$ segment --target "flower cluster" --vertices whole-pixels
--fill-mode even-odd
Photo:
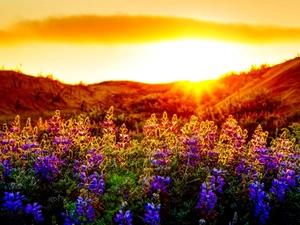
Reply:
[[[269,149],[265,147],[260,147],[262,148],[256,148],[254,149],[254,153],[252,161],[254,161],[258,162],[260,166],[266,174],[267,173],[271,173],[274,171],[275,173],[278,169],[279,164],[279,160],[274,153],[272,149]],[[254,164],[255,164],[255,162],[251,162]]]
[[[170,150],[165,148],[164,149],[160,149],[156,150],[154,154],[151,158],[151,163],[155,166],[163,170],[164,170],[170,167],[169,166],[171,159],[172,154]]]
[[[247,135],[247,130],[242,130],[242,129],[238,124],[236,120],[231,116],[229,116],[226,121],[222,126],[221,133],[219,137],[219,142],[217,148],[219,151],[219,162],[224,165],[227,164],[231,165],[237,160],[239,160],[244,157],[244,155],[245,151],[244,151]]]
[[[54,137],[53,142],[55,146],[63,151],[63,153],[66,153],[72,144],[72,140],[71,137],[63,136],[59,136],[61,137]]]
[[[34,219],[35,222],[38,223],[42,222],[45,219],[42,216],[41,208],[43,208],[38,203],[34,202],[33,204],[27,204],[27,206],[25,210],[26,214],[29,215],[33,215]]]
[[[29,142],[27,143],[23,143],[21,146],[22,149],[25,150],[26,150],[38,147],[40,145],[36,142]]]
[[[250,173],[251,169],[251,168],[248,163],[247,163],[245,158],[242,158],[240,161],[240,162],[236,168],[236,172],[235,170],[237,176],[240,178],[242,178],[243,175],[248,175]]]
[[[124,125],[124,122],[120,128],[119,140],[116,145],[119,148],[126,148],[130,147],[130,143],[129,142],[131,138],[130,137],[127,133],[128,132],[128,128],[127,130],[125,123]]]
[[[3,163],[0,163],[0,169],[3,170],[3,176],[9,176],[10,172],[11,171],[13,167],[13,162],[12,164],[11,160],[6,159],[1,162]]]
[[[61,215],[64,219],[64,225],[80,225],[81,223],[79,219],[77,217],[76,219],[75,211],[70,211],[72,212],[66,211],[65,213],[61,213]]]
[[[250,192],[250,199],[254,204],[255,205],[254,216],[258,218],[260,224],[265,224],[269,218],[270,208],[270,206],[268,200],[268,196],[263,189],[264,189],[264,184],[257,181],[256,182],[252,182],[249,186]]]
[[[75,160],[73,168],[73,171],[77,173],[80,172],[87,172],[92,171],[96,169],[102,164],[103,160],[104,157],[102,153],[101,153],[95,148],[91,148],[87,153],[85,157],[86,157],[86,160],[84,161]]]
[[[270,190],[270,193],[274,194],[277,198],[279,201],[283,201],[286,191],[290,189],[290,187],[292,187],[296,186],[295,171],[291,169],[283,168],[278,175],[277,179],[274,179],[272,182],[272,186]]]
[[[200,198],[197,204],[196,208],[200,210],[202,214],[209,218],[210,215],[214,212],[215,206],[217,202],[217,197],[215,193],[212,189],[210,185],[206,183],[202,183],[200,187]]]
[[[96,214],[95,210],[92,205],[92,199],[86,198],[88,197],[83,198],[82,196],[79,196],[77,199],[75,206],[75,209],[71,210],[67,210],[66,212],[61,214],[64,219],[64,225],[78,225],[85,224],[88,222],[94,222],[95,216],[96,218]]]
[[[212,190],[217,190],[220,194],[224,191],[222,189],[225,184],[224,177],[223,177],[226,173],[226,171],[219,170],[215,168],[213,168],[212,173],[210,184],[210,186]]]
[[[220,193],[221,195],[223,192],[223,187],[225,184],[224,178],[223,176],[225,175],[226,171],[220,170],[213,168],[211,172],[211,176],[209,176],[210,180],[209,182],[203,182],[200,187],[200,197],[198,202],[196,208],[200,210],[202,215],[203,216],[208,220],[213,219],[215,216],[215,208],[217,201],[217,197],[216,192]]]
[[[88,176],[87,176],[85,172],[81,172],[80,174],[80,178],[81,178],[83,182],[78,185],[81,187],[87,186],[85,187],[87,187],[89,191],[93,192],[97,197],[99,197],[103,194],[105,189],[105,185],[103,177],[96,172]]]
[[[83,199],[83,197],[79,196],[77,200],[76,207],[76,212],[79,218],[82,218],[83,221],[88,220],[86,221],[93,222],[94,218],[96,217],[94,208],[93,208],[92,204],[92,200],[88,198]]]
[[[17,193],[11,192],[4,192],[3,202],[4,200],[3,206],[4,210],[9,211],[10,215],[13,216],[17,216],[17,218],[18,218],[23,215],[24,215],[24,209],[23,202],[25,198],[25,196],[20,194],[20,192],[15,192]],[[25,214],[28,215],[33,215],[33,220],[37,223],[41,223],[44,219],[41,210],[42,206],[35,202],[32,204],[27,204],[26,208],[25,209]]]
[[[200,159],[200,146],[198,142],[198,136],[194,136],[190,138],[186,138],[183,143],[185,145],[186,149],[186,154],[187,166],[195,166],[199,163]]]
[[[58,110],[56,110],[54,116],[50,118],[47,124],[47,129],[49,133],[51,136],[55,136],[60,132],[61,128],[62,120],[60,115],[60,111]]]
[[[155,203],[147,203],[147,205],[145,207],[146,211],[144,221],[144,223],[152,225],[159,225],[160,223],[160,214],[159,216],[160,207],[161,207],[159,203],[156,207],[154,204]]]
[[[151,195],[153,193],[167,193],[167,185],[171,183],[171,181],[170,177],[156,176],[154,176],[151,183],[150,187],[150,191]]]
[[[103,161],[104,156],[100,152],[95,149],[97,148],[91,148],[88,152],[86,156],[87,160],[86,161],[87,170],[90,170],[98,168],[102,163]]]
[[[114,123],[113,106],[105,118],[105,122],[95,121],[91,124],[88,118],[81,115],[76,118],[63,119],[58,111],[46,124],[39,123],[34,129],[28,121],[22,130],[18,116],[10,128],[6,123],[0,133],[0,187],[2,191],[0,213],[0,217],[14,224],[20,223],[25,224],[60,224],[63,219],[65,225],[116,224],[131,225],[135,223],[154,224],[194,224],[200,219],[201,223],[229,223],[235,210],[241,219],[232,219],[232,224],[240,223],[263,224],[269,223],[282,224],[296,224],[299,217],[298,203],[300,178],[300,156],[299,151],[300,123],[296,132],[286,129],[286,135],[274,138],[267,147],[268,134],[258,127],[250,141],[246,144],[247,132],[237,125],[237,121],[230,117],[219,131],[213,121],[199,122],[197,116],[192,116],[190,122],[181,127],[179,126],[184,120],[177,121],[175,116],[170,123],[165,112],[160,123],[153,114],[143,128],[144,134],[140,133],[138,124],[137,131],[129,132],[124,123],[120,128]],[[129,202],[128,207],[124,204],[119,209],[119,202],[125,200]],[[66,210],[63,214],[58,210],[62,207]],[[198,197],[195,203],[195,189]]]
[[[125,211],[122,209],[120,209],[116,215],[115,220],[114,218],[114,222],[118,224],[119,225],[132,225],[132,214],[129,209]]]
[[[19,193],[21,192],[15,192],[17,193],[11,192],[4,192],[3,202],[4,200],[3,206],[5,210],[13,212],[17,214],[24,209],[23,204],[24,196]]]
[[[41,176],[41,177],[50,181],[54,180],[59,174],[60,170],[59,171],[59,166],[62,162],[59,159],[55,154],[53,154],[49,156],[38,156],[35,163],[34,164],[34,168],[36,172],[37,175]]]

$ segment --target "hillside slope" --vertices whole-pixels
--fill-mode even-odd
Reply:
[[[243,86],[237,91],[228,96],[224,100],[219,102],[215,107],[221,107],[230,102],[234,99],[240,99],[250,95],[254,93],[264,93],[273,98],[278,100],[282,105],[282,112],[288,114],[294,111],[300,111],[300,98],[299,94],[300,88],[300,58],[294,58],[296,59],[289,60],[283,63],[273,66],[265,73],[261,74],[257,77],[253,79]]]
[[[0,71],[0,98],[1,102],[0,113],[0,123],[9,122],[18,114],[22,116],[25,121],[28,116],[35,120],[39,118],[52,116],[55,109],[60,109],[64,115],[69,116],[81,113],[86,113],[94,118],[103,116],[110,106],[114,106],[116,115],[124,114],[143,119],[153,113],[161,114],[165,110],[170,115],[176,112],[179,116],[187,118],[193,114],[197,115],[204,119],[224,118],[230,114],[240,115],[250,112],[255,113],[266,110],[270,113],[276,112],[283,116],[300,111],[300,58],[296,58],[271,67],[261,68],[240,74],[232,74],[219,79],[194,83],[188,82],[178,82],[162,84],[149,84],[127,81],[109,81],[88,85],[69,85],[49,78],[26,75],[15,71]]]

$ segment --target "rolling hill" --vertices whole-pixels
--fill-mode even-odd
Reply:
[[[95,84],[85,85],[81,84],[75,85],[66,84],[48,77],[37,77],[28,75],[15,71],[4,70],[0,71],[0,97],[1,101],[0,114],[0,123],[10,123],[18,113],[24,122],[30,116],[34,122],[40,117],[47,118],[53,115],[56,109],[61,110],[62,115],[68,117],[85,113],[95,120],[102,120],[109,106],[114,106],[116,114],[120,120],[135,123],[145,119],[152,113],[162,114],[166,110],[170,116],[175,113],[181,118],[189,118],[192,114],[197,115],[201,119],[220,120],[220,125],[231,113],[238,121],[247,125],[251,124],[250,130],[259,123],[265,123],[268,127],[268,121],[278,126],[285,126],[280,121],[284,119],[290,122],[300,122],[300,98],[300,57],[295,58],[273,66],[264,65],[253,68],[247,72],[227,74],[216,80],[210,80],[196,83],[185,81],[161,84],[150,84],[127,81],[108,81]]]

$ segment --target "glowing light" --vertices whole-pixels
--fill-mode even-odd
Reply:
[[[233,44],[216,41],[192,40],[177,40],[145,45],[139,55],[136,58],[123,62],[129,65],[134,65],[134,67],[123,70],[125,65],[118,67],[121,69],[112,71],[111,76],[116,76],[117,73],[122,74],[126,77],[136,80],[153,83],[162,82],[168,82],[178,80],[183,80],[198,81],[217,78],[227,72],[235,70],[238,71],[249,67],[249,62],[244,62],[240,56],[244,48],[244,45]]]
[[[38,43],[12,47],[3,47],[0,52],[1,65],[8,69],[13,69],[22,64],[21,70],[27,74],[36,75],[41,72],[45,75],[52,74],[54,78],[67,83],[77,83],[81,81],[85,83],[96,83],[109,80],[127,80],[152,83],[171,82],[179,80],[199,81],[217,78],[225,73],[232,71],[244,71],[250,68],[251,65],[260,65],[264,63],[280,63],[284,58],[288,59],[295,56],[295,52],[299,51],[299,47],[295,48],[295,44],[256,46],[209,40],[199,40],[191,39],[187,40],[167,41],[149,44],[115,45],[75,45]]]

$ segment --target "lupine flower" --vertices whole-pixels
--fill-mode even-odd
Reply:
[[[116,145],[119,148],[125,148],[130,147],[130,143],[129,142],[131,138],[130,137],[127,133],[128,132],[128,128],[127,130],[125,123],[124,125],[124,122],[120,128],[120,132],[121,132],[119,135],[119,140]]]
[[[89,178],[90,181],[88,185],[88,189],[91,190],[91,191],[99,196],[103,194],[104,193],[105,185],[103,177],[98,174],[99,173],[94,172]]]
[[[6,159],[1,162],[3,163],[0,163],[0,166],[2,166],[4,170],[3,173],[4,176],[9,176],[10,173],[13,167],[11,162],[9,162],[11,161]]]
[[[87,186],[88,190],[92,191],[95,194],[99,197],[103,194],[105,189],[105,185],[103,177],[96,172],[89,176],[86,175],[86,172],[81,172],[79,175],[83,182],[82,181],[79,185],[79,187],[82,187]]]
[[[264,166],[265,171],[269,171],[274,169],[278,169],[278,161],[277,157],[273,156],[272,154],[272,150],[264,147],[265,148],[256,148],[256,153],[258,154],[256,158],[259,162],[261,164]]]
[[[150,193],[154,193],[158,191],[163,192],[161,193],[166,193],[167,191],[167,185],[170,184],[171,180],[170,177],[156,176],[155,176],[152,181],[151,184],[150,189]]]
[[[284,168],[283,168],[278,175],[277,179],[274,179],[272,182],[272,186],[270,190],[270,193],[274,194],[277,198],[279,201],[283,201],[286,191],[290,189],[291,185],[292,187],[296,186],[295,171],[290,169]]]
[[[74,217],[74,212],[69,213],[67,210],[66,213],[61,213],[61,214],[64,219],[64,225],[80,225],[81,223],[79,219],[78,218],[74,218],[75,216]]]
[[[2,141],[2,145],[6,145],[11,144],[12,146],[15,142],[15,139],[11,138],[9,139],[3,139]]]
[[[263,190],[264,186],[263,182],[261,185],[259,182],[254,182],[249,185],[250,190],[250,199],[254,202],[255,206],[254,216],[258,218],[260,222],[260,224],[265,224],[267,221],[269,217],[269,213],[270,209],[269,202],[267,202],[267,195]]]
[[[115,217],[114,222],[118,224],[119,225],[132,225],[132,213],[128,210],[124,212],[124,210],[122,209],[120,210],[119,210]]]
[[[270,189],[270,193],[275,195],[276,197],[279,201],[283,201],[284,199],[285,193],[288,188],[287,184],[283,181],[282,180],[274,179],[272,182],[272,187]]]
[[[156,207],[154,204],[155,203],[147,203],[147,205],[145,207],[146,211],[144,221],[146,224],[155,225],[159,225],[160,223],[160,217],[159,213],[160,209],[160,205],[159,203]]]
[[[104,156],[100,153],[94,148],[91,148],[88,152],[86,156],[87,160],[85,162],[77,160],[75,160],[73,168],[73,171],[77,173],[80,171],[83,172],[90,171],[96,169],[100,166],[103,161]]]
[[[10,129],[9,131],[12,133],[19,133],[20,132],[20,128],[13,125]]]
[[[172,154],[170,150],[166,149],[161,149],[163,150],[158,149],[151,158],[151,163],[158,167],[163,168],[165,168],[170,163]]]
[[[70,145],[72,144],[72,140],[68,138],[64,137],[55,137],[53,141],[56,145],[62,144],[65,145]]]
[[[82,217],[87,219],[89,222],[93,222],[94,218],[96,217],[94,208],[92,206],[92,200],[87,198],[85,199],[83,199],[80,195],[77,200],[76,206],[76,210],[75,212],[77,213],[78,217]]]
[[[24,196],[19,193],[21,192],[12,193],[14,192],[4,192],[4,196],[3,199],[4,203],[3,206],[5,210],[9,211],[18,212],[23,210],[23,204]]]
[[[56,155],[52,154],[51,156],[39,156],[36,161],[34,165],[34,168],[37,174],[41,176],[41,177],[51,181],[55,179],[59,173],[59,169],[58,167],[61,162],[60,161]]]
[[[73,170],[75,173],[79,173],[80,167],[82,163],[83,162],[78,161],[80,160],[75,160],[74,163]]]
[[[41,207],[42,206],[35,202],[31,205],[32,204],[28,204],[25,210],[26,214],[28,215],[32,214],[34,218],[35,222],[39,223],[43,221],[45,219],[42,216]]]
[[[201,191],[200,192],[200,198],[197,204],[196,208],[201,210],[202,214],[208,213],[208,214],[212,212],[214,209],[217,202],[217,197],[216,195],[206,183],[202,183],[202,184],[200,187]]]
[[[212,173],[210,184],[210,185],[213,190],[215,189],[220,193],[224,192],[222,190],[222,189],[225,184],[225,182],[223,176],[225,175],[226,171],[219,170],[215,168],[213,168]]]
[[[186,154],[187,166],[195,166],[199,163],[200,157],[200,146],[198,143],[198,136],[194,136],[190,138],[188,138],[183,142],[186,147]]]
[[[101,164],[103,160],[104,157],[102,153],[97,152],[95,148],[91,148],[88,152],[87,157],[87,165],[88,169],[93,169],[98,168]]]
[[[240,179],[242,176],[242,174],[244,174],[248,175],[251,169],[249,165],[246,163],[246,159],[244,158],[242,158],[238,166],[237,165],[236,174]]]
[[[21,145],[21,147],[23,150],[27,150],[31,148],[33,148],[39,146],[39,144],[38,143],[28,142],[30,143],[25,143]]]

